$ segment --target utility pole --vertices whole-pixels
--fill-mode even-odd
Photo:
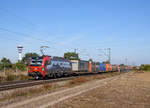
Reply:
[[[108,48],[109,54],[109,63],[111,63],[111,48]]]

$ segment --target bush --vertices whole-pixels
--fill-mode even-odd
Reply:
[[[70,81],[69,84],[72,85],[77,84],[81,84],[87,81],[87,79],[83,77],[80,77],[76,78]]]
[[[18,76],[18,80],[28,80],[30,78],[26,75],[22,75],[22,74]]]
[[[44,83],[42,87],[44,90],[48,90],[52,88],[52,85],[47,83]]]
[[[3,66],[1,62],[0,65],[0,70],[3,70]]]
[[[4,68],[5,65],[5,68],[10,69],[8,68],[12,68],[12,64],[10,60],[4,57],[4,58],[1,59],[0,64],[1,64],[0,67],[3,68]]]
[[[142,65],[140,66],[140,70],[146,71],[150,71],[150,65],[146,64],[148,65]]]
[[[15,67],[16,66],[19,70],[24,71],[26,69],[26,65],[21,61],[17,62],[14,66]]]
[[[11,81],[15,80],[16,76],[11,74],[9,75],[7,75],[6,79],[7,81]]]

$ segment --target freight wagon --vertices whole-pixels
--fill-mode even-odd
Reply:
[[[72,66],[72,71],[77,72],[81,72],[79,73],[85,72],[89,72],[89,62],[88,61],[80,60],[71,60]]]
[[[97,62],[88,61],[80,60],[71,60],[72,66],[72,71],[76,74],[89,73],[93,73],[91,72],[98,73],[99,71],[99,63]]]

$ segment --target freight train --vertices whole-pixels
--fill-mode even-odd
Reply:
[[[122,65],[120,69],[119,65],[105,64],[97,62],[88,61],[80,60],[68,60],[61,57],[42,56],[40,57],[36,56],[38,57],[32,57],[29,62],[28,65],[29,68],[28,75],[36,79],[45,78],[52,78],[65,76],[76,75],[92,73],[109,72],[119,71],[123,71],[126,69]]]

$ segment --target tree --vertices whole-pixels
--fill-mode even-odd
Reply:
[[[140,70],[146,71],[150,71],[150,65],[148,64],[143,64],[140,66]]]
[[[12,64],[10,60],[4,57],[4,58],[1,59],[1,64],[0,62],[1,67],[0,65],[1,68],[7,67],[5,68],[12,68]]]
[[[26,65],[27,65],[30,58],[36,56],[40,56],[36,53],[26,53],[22,60]]]
[[[107,60],[108,61],[106,61],[101,62],[105,64],[109,64],[111,63]]]
[[[89,61],[93,62],[93,59],[90,58]]]
[[[23,71],[24,69],[25,71],[26,65],[22,62],[24,61],[18,61],[15,65],[14,63],[14,68],[18,67],[16,68]]]
[[[79,57],[77,53],[73,52],[66,52],[68,53],[64,53],[64,57],[65,59],[74,60],[79,60]]]
[[[3,68],[3,64],[1,62],[0,64],[0,70],[4,69]]]

